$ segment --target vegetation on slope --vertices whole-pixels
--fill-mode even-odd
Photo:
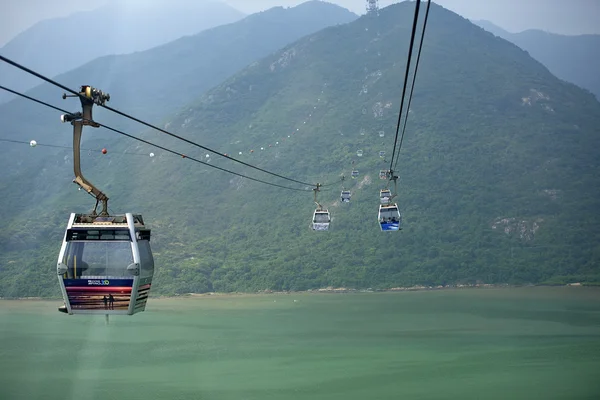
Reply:
[[[327,286],[381,288],[417,284],[435,285],[460,282],[529,283],[598,280],[599,241],[598,210],[600,178],[596,149],[599,145],[600,107],[591,94],[559,80],[521,49],[486,32],[439,6],[432,6],[406,137],[400,156],[398,204],[404,213],[404,231],[382,234],[376,221],[379,189],[386,185],[378,179],[379,170],[389,166],[378,157],[379,150],[391,153],[409,37],[413,6],[407,2],[385,8],[378,18],[365,16],[350,24],[325,29],[295,43],[241,71],[178,113],[168,124],[170,130],[214,148],[260,166],[307,182],[335,182],[354,167],[362,173],[358,180],[345,180],[353,193],[351,204],[338,204],[339,183],[325,188],[320,199],[334,215],[330,232],[312,232],[308,226],[314,207],[310,186],[305,193],[287,191],[249,182],[158,151],[153,160],[118,154],[96,161],[89,178],[108,191],[114,212],[142,212],[153,230],[153,244],[157,265],[154,293],[168,294],[211,291],[296,290]],[[4,242],[2,266],[3,295],[55,293],[54,261],[68,210],[85,211],[90,203],[70,192],[53,198],[54,210],[29,209],[11,220]],[[146,137],[198,158],[206,153],[150,132]],[[264,176],[212,156],[212,163],[256,176]],[[123,140],[118,149],[147,153],[151,149]],[[35,292],[26,284],[26,271],[42,280]],[[24,249],[39,242],[40,251],[18,251],[19,242]],[[363,150],[363,158],[355,157],[357,149]]]

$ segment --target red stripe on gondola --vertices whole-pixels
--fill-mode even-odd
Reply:
[[[66,287],[67,292],[74,291],[84,291],[105,292],[114,292],[116,291],[131,292],[132,287],[115,287],[99,286],[97,287]]]

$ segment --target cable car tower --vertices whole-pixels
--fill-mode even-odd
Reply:
[[[57,263],[57,273],[65,305],[59,307],[59,311],[68,314],[105,314],[108,321],[108,315],[131,315],[145,310],[154,272],[154,263],[150,245],[150,229],[146,228],[141,215],[129,213],[118,215],[109,215],[107,196],[82,176],[80,161],[80,145],[83,127],[88,126],[96,128],[101,125],[93,121],[92,110],[94,104],[102,106],[110,99],[110,95],[88,85],[82,86],[79,93],[72,95],[63,94],[63,99],[70,97],[79,97],[83,111],[60,116],[62,122],[70,122],[73,126],[74,182],[95,198],[96,204],[89,214],[72,213],[68,222]],[[96,210],[101,202],[100,214]]]
[[[378,0],[366,0],[366,10],[367,14],[370,14],[379,15],[379,9]]]

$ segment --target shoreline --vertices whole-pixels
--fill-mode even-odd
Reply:
[[[165,295],[149,296],[152,300],[163,299],[198,298],[205,297],[224,297],[274,295],[311,294],[338,294],[361,293],[379,293],[402,292],[428,291],[447,290],[482,289],[517,288],[552,287],[596,287],[600,285],[580,283],[575,283],[550,285],[538,284],[513,285],[509,284],[467,284],[428,286],[419,285],[408,287],[397,287],[385,289],[355,289],[342,287],[338,288],[331,287],[316,289],[310,289],[303,291],[280,291],[266,290],[255,292],[217,292],[195,293],[186,293],[175,295]],[[63,301],[62,297],[0,297],[0,300],[27,301]]]

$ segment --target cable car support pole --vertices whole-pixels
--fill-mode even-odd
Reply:
[[[320,190],[321,184],[319,183],[318,182],[315,188],[313,188],[314,194],[314,201],[317,206],[317,210],[320,211],[322,210],[322,207],[320,203],[318,202],[317,197],[317,192],[321,191]]]
[[[85,125],[97,128],[101,126],[93,121],[92,112],[92,108],[94,104],[103,105],[110,100],[110,95],[99,90],[86,85],[81,87],[80,96],[63,94],[63,99],[70,97],[79,97],[82,105],[82,112],[78,112],[73,114],[65,114],[61,116],[62,122],[70,122],[73,126],[73,144],[74,170],[75,178],[73,182],[78,184],[82,188],[95,197],[96,203],[92,213],[93,217],[97,215],[98,204],[102,202],[102,208],[99,216],[108,216],[108,202],[109,198],[82,175],[80,161],[80,145],[83,127]]]
[[[390,170],[389,173],[390,175],[389,179],[394,182],[394,192],[390,198],[390,201],[397,196],[397,183],[398,177],[393,170]]]

